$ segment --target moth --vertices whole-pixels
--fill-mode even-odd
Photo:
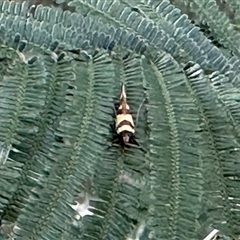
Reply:
[[[120,142],[122,146],[128,146],[135,145],[139,146],[138,142],[136,140],[134,135],[135,131],[135,126],[132,115],[130,109],[130,108],[127,102],[127,98],[124,84],[122,84],[120,97],[119,102],[116,107],[115,110],[115,130],[117,134],[117,137],[114,142]]]

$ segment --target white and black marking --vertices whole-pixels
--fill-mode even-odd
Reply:
[[[119,139],[123,146],[131,145],[131,144],[135,145],[139,145],[136,141],[134,137],[135,129],[133,118],[131,114],[129,105],[127,103],[127,98],[126,94],[125,87],[123,84],[122,87],[120,97],[119,105],[116,110],[115,128],[116,132],[118,135]]]

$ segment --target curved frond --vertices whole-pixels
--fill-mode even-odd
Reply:
[[[99,16],[94,14],[96,12],[104,14],[100,15],[101,22],[106,18],[115,23],[121,23],[121,27],[123,27],[129,31],[133,31],[145,41],[150,43],[154,46],[172,54],[176,58],[180,60],[185,57],[186,58],[190,56],[191,59],[197,62],[202,66],[221,71],[227,64],[231,69],[233,66],[229,64],[228,59],[216,48],[199,32],[197,28],[192,26],[185,15],[180,15],[179,10],[175,8],[167,1],[162,1],[161,3],[151,2],[150,6],[157,9],[157,13],[161,20],[157,19],[153,22],[151,19],[153,15],[149,19],[132,10],[121,3],[113,0],[112,3],[100,4],[94,1],[94,2],[75,0],[71,3],[71,6],[76,6],[80,13],[83,5],[92,10],[88,14],[92,15],[95,19]],[[190,39],[186,45],[186,37]],[[185,53],[181,52],[183,48],[187,52]],[[219,68],[219,63],[224,64]],[[176,54],[173,51],[169,52],[169,50],[175,50]],[[204,46],[200,50],[199,46]],[[160,24],[159,28],[156,24]],[[215,65],[209,65],[209,63],[214,64]],[[184,26],[183,30],[180,29]],[[207,56],[206,61],[204,58]]]
[[[17,128],[19,124],[19,119],[23,101],[24,101],[24,94],[26,90],[27,81],[26,79],[27,71],[27,67],[25,63],[20,59],[16,52],[3,46],[1,52],[1,57],[0,55],[1,63],[1,72],[2,72],[0,85],[1,97],[2,98],[1,105],[1,115],[0,119],[1,123],[1,127],[5,130],[1,132],[0,140],[2,147],[6,149],[10,149],[15,142]],[[0,164],[4,164],[6,161],[8,156],[6,155],[2,160]]]
[[[185,209],[185,204],[194,206],[200,200],[196,195],[201,194],[202,190],[201,158],[199,153],[194,150],[201,140],[199,133],[199,123],[198,110],[193,101],[192,96],[183,94],[187,90],[184,75],[178,67],[167,54],[154,57],[151,67],[153,76],[149,79],[155,80],[159,84],[158,88],[154,87],[156,83],[150,81],[149,92],[149,103],[151,108],[148,109],[149,115],[149,121],[152,130],[150,137],[153,147],[151,158],[153,162],[152,181],[155,191],[154,190],[155,197],[161,201],[156,204],[153,209],[153,214],[160,213],[154,217],[158,219],[158,225],[151,223],[154,226],[156,239],[170,239],[179,236],[182,238],[197,238],[192,234],[191,224],[198,215],[200,208],[192,207],[188,210],[187,218],[183,220],[182,215],[186,216]],[[157,104],[153,101],[158,98],[162,106],[164,115],[160,118],[157,117],[158,113],[156,109]],[[188,193],[184,193],[183,188],[188,188]],[[154,169],[159,169],[162,173],[156,173]],[[189,171],[189,175],[185,176],[185,171]],[[158,134],[159,129],[162,129],[161,134]],[[162,212],[166,214],[163,219]],[[181,223],[185,226],[183,231]],[[183,221],[177,221],[180,217]],[[188,224],[189,229],[185,228]],[[161,96],[158,92],[161,91]]]
[[[240,45],[238,40],[240,35],[230,26],[230,22],[228,18],[224,13],[219,11],[217,4],[215,0],[205,0],[203,1],[196,0],[192,1],[188,1],[190,4],[192,10],[199,16],[201,20],[207,23],[211,30],[213,35],[219,40],[219,42],[229,49],[235,53],[235,55],[239,57],[239,49]]]
[[[205,209],[203,209],[206,213],[214,206],[214,202],[223,207],[217,208],[212,216],[218,227],[223,229],[234,228],[233,220],[234,216],[234,201],[230,200],[229,196],[231,195],[230,190],[228,186],[230,178],[226,175],[228,171],[225,164],[232,161],[230,155],[234,158],[235,154],[239,155],[239,143],[237,143],[236,138],[232,136],[234,130],[232,126],[227,113],[223,111],[222,102],[211,88],[209,78],[203,75],[198,66],[193,66],[186,70],[191,87],[196,95],[206,119],[204,119],[202,131],[202,137],[207,138],[205,141],[208,146],[212,146],[208,149],[214,154],[213,157],[205,156],[207,157],[203,164],[206,165],[205,169],[207,169],[204,173],[204,179],[209,179],[205,184],[205,193],[203,197]],[[209,101],[215,103],[214,108],[209,106]],[[228,145],[227,150],[228,153],[233,152],[226,158],[226,146]],[[223,219],[228,219],[227,221],[223,221]],[[212,195],[208,193],[212,191]],[[211,163],[212,160],[215,163]],[[212,189],[209,189],[210,185]]]
[[[39,237],[45,235],[46,231],[54,238],[61,235],[62,230],[56,232],[52,235],[51,230],[47,230],[48,226],[52,226],[51,222],[56,220],[56,218],[62,218],[57,228],[67,230],[71,225],[70,219],[75,214],[69,210],[68,215],[59,216],[68,204],[74,204],[74,198],[69,196],[75,196],[83,190],[81,184],[89,177],[93,176],[96,162],[101,161],[101,153],[105,147],[104,145],[107,126],[97,125],[102,117],[102,111],[98,110],[98,106],[104,105],[105,97],[98,89],[110,86],[113,81],[113,70],[111,63],[106,55],[99,53],[92,57],[90,56],[81,64],[76,63],[71,67],[67,67],[67,61],[64,68],[60,65],[61,70],[64,75],[59,74],[60,79],[68,72],[73,76],[76,75],[74,85],[76,89],[72,98],[67,97],[66,107],[64,112],[58,120],[58,125],[53,133],[56,137],[62,139],[61,142],[53,143],[49,146],[52,154],[48,155],[40,153],[39,157],[49,168],[47,172],[49,176],[46,180],[42,175],[37,181],[41,183],[41,187],[48,190],[43,192],[37,187],[32,196],[21,211],[22,213],[30,210],[36,203],[40,208],[45,205],[47,198],[49,203],[49,208],[47,207],[44,212],[40,211],[38,216],[35,212],[32,212],[31,222],[29,222],[30,218],[23,213],[18,219],[17,225],[20,229],[15,232],[16,236],[20,235],[22,236],[32,234]],[[105,71],[109,71],[109,79],[104,76],[105,82],[102,86],[101,73]],[[51,156],[57,156],[58,162],[54,161]],[[80,111],[77,109],[85,109],[85,111]],[[77,120],[78,125],[74,124]],[[97,130],[97,132],[92,130],[91,129]],[[68,221],[68,226],[65,225]],[[58,180],[56,182],[56,175]]]

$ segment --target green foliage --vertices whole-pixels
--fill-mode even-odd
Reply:
[[[240,34],[234,30],[232,25],[230,24],[230,20],[223,12],[219,11],[217,4],[214,0],[207,0],[201,1],[195,0],[193,1],[188,1],[190,4],[192,10],[199,16],[202,21],[207,22],[208,26],[209,26],[214,37],[216,39],[222,44],[230,50],[233,51],[234,54],[239,57],[239,41],[238,41]],[[211,11],[211,14],[208,13]]]
[[[1,95],[0,108],[0,215],[2,223],[0,230],[0,239],[98,239],[126,239],[130,240],[167,239],[203,239],[214,228],[220,230],[219,239],[236,239],[240,236],[239,225],[240,219],[239,208],[240,191],[239,184],[240,154],[240,112],[239,107],[240,95],[238,31],[232,29],[231,19],[220,11],[216,1],[189,1],[190,11],[208,27],[213,40],[221,43],[221,48],[214,45],[189,18],[167,0],[158,1],[74,0],[68,2],[73,12],[42,6],[30,7],[29,2],[20,3],[4,1],[0,3],[0,91]],[[144,152],[139,148],[122,149],[112,144],[114,132],[110,125],[114,123],[113,105],[118,99],[122,82],[126,85],[127,97],[136,125],[136,136]],[[85,211],[77,211],[77,203],[81,206],[86,205]],[[229,10],[238,2],[229,1]]]

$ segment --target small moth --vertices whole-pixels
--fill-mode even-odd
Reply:
[[[120,98],[118,106],[115,111],[115,118],[116,116],[115,123],[115,129],[120,141],[123,146],[138,145],[139,147],[139,145],[135,139],[134,135],[135,131],[135,127],[132,115],[131,114],[129,105],[127,104],[127,100],[125,88],[124,84],[122,84]]]

